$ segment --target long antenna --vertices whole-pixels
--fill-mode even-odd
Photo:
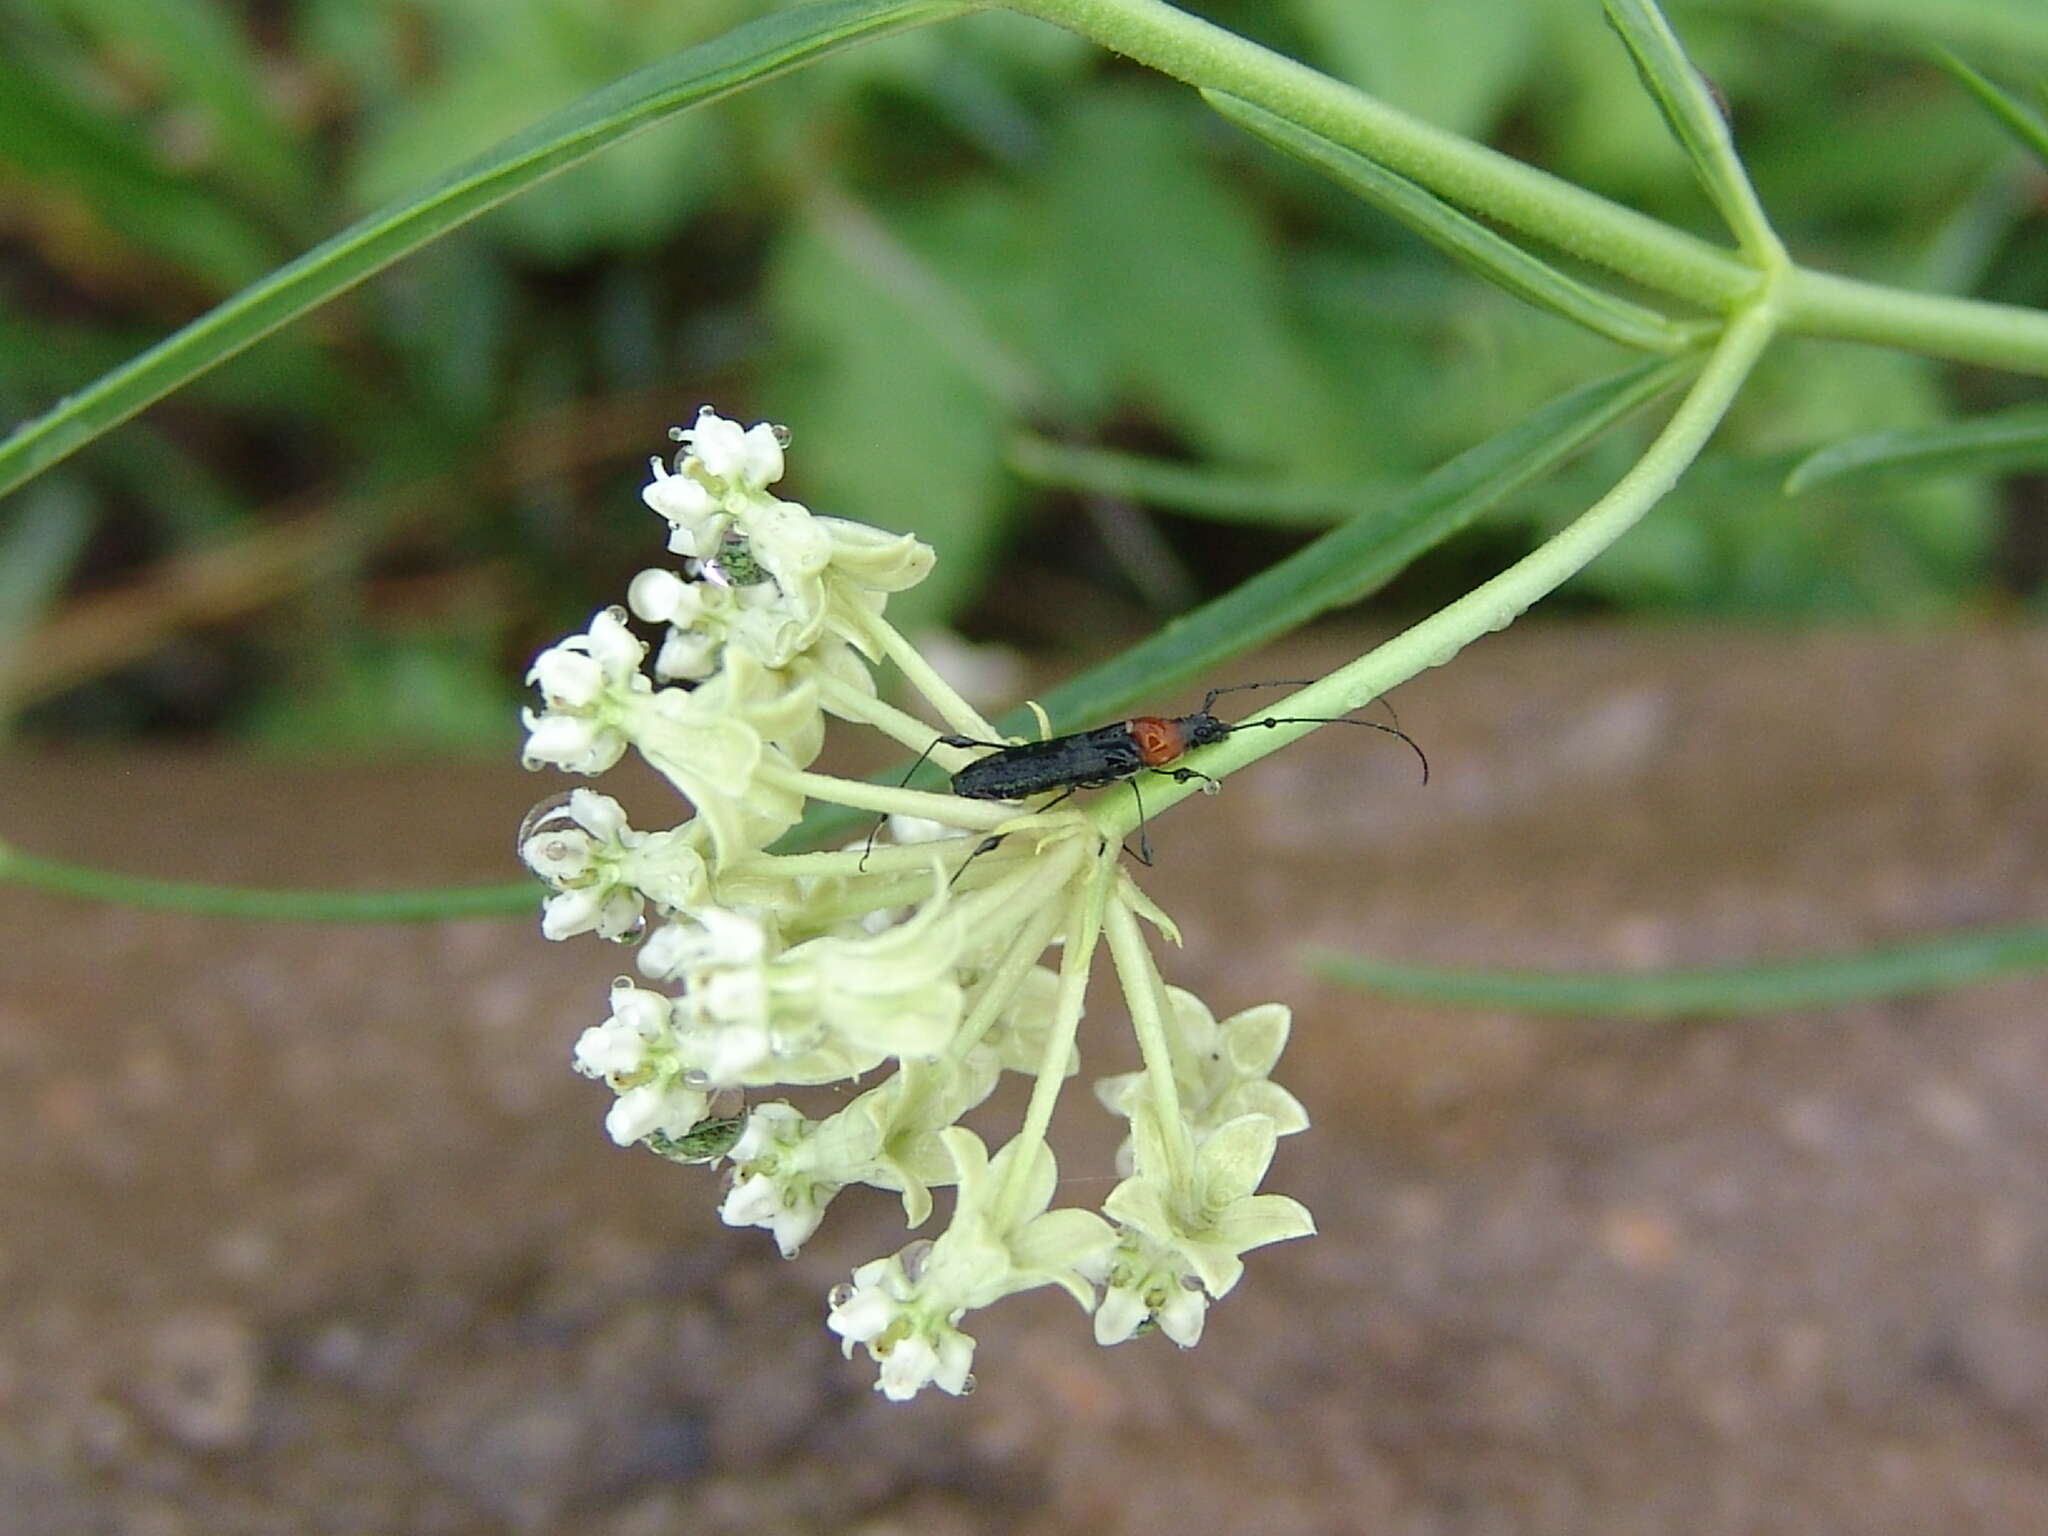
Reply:
[[[1414,739],[1397,726],[1339,716],[1335,717],[1270,717],[1248,722],[1235,723],[1227,727],[1230,733],[1249,728],[1270,727],[1292,723],[1342,723],[1374,729],[1394,736],[1409,746],[1420,762],[1422,770],[1422,783],[1426,786],[1429,780],[1429,764],[1425,752]]]

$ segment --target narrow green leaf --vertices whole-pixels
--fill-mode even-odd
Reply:
[[[0,494],[63,458],[157,399],[291,320],[355,285],[447,230],[466,222],[525,188],[676,112],[721,97],[863,40],[957,14],[969,7],[959,0],[825,0],[761,18],[622,79],[511,139],[421,193],[372,214],[247,289],[19,430],[0,447]]]
[[[1356,195],[1382,209],[1478,275],[1530,303],[1626,345],[1662,353],[1680,352],[1704,339],[1705,327],[1677,323],[1652,309],[1605,292],[1554,267],[1416,185],[1327,138],[1246,101],[1221,92],[1203,90],[1204,99],[1218,113],[1277,148],[1313,166]]]
[[[535,881],[465,886],[439,890],[347,891],[229,887],[131,876],[40,857],[0,842],[0,886],[18,885],[56,895],[126,906],[246,920],[378,923],[438,921],[474,916],[506,916],[536,913],[545,890]]]
[[[1880,432],[1840,441],[1805,458],[1783,482],[1786,494],[1799,494],[1825,484],[1890,476],[1929,477],[1948,474],[2002,474],[2017,470],[2048,468],[2048,405],[2034,404],[1960,422]]]
[[[2048,124],[2028,106],[1980,74],[1947,50],[1937,49],[1934,53],[1935,61],[1968,90],[2016,138],[2044,163],[2048,163]],[[2041,86],[2044,100],[2048,100],[2048,81]]]
[[[2028,926],[1958,934],[1850,954],[1745,966],[1638,973],[1485,971],[1418,966],[1329,951],[1312,951],[1307,962],[1320,976],[1366,990],[1427,1003],[1579,1017],[1614,1017],[1650,1020],[1739,1016],[1838,1007],[1860,1001],[1952,989],[2012,973],[2048,969],[2048,927]]]
[[[1325,528],[1342,521],[1362,506],[1383,504],[1395,494],[1392,487],[1382,483],[1320,484],[1215,470],[1208,466],[1164,461],[1112,450],[1064,444],[1028,434],[1012,440],[1007,461],[1020,476],[1039,485],[1136,501],[1218,521],[1279,528]]]
[[[1643,83],[1657,103],[1673,135],[1689,157],[1708,194],[1748,255],[1758,260],[1782,261],[1785,255],[1741,163],[1722,110],[1654,0],[1603,0],[1607,18],[1627,47]]]

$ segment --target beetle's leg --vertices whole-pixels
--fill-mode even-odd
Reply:
[[[948,882],[949,890],[974,860],[998,847],[1009,834],[998,833],[983,839],[962,863]],[[1069,787],[1031,815],[1040,815],[1055,808],[1076,793],[1076,788]]]
[[[1214,793],[1220,790],[1220,782],[1211,776],[1190,768],[1183,767],[1171,770],[1157,769],[1151,771],[1161,773],[1179,783],[1201,780],[1207,787],[1203,793]]]
[[[987,747],[1002,750],[1007,743],[995,743],[955,734],[936,735],[932,742],[923,750],[897,785],[899,789],[905,787],[938,746],[958,748]],[[864,872],[866,863],[873,850],[875,840],[888,818],[886,813],[878,817],[865,842],[857,871]]]
[[[1133,793],[1139,816],[1140,847],[1136,855],[1140,863],[1149,868],[1153,866],[1154,861],[1148,833],[1141,792],[1138,787],[1138,777],[1134,775],[1129,780]]]

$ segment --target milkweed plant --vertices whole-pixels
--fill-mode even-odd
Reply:
[[[543,933],[633,942],[635,967],[573,1046],[574,1067],[609,1087],[608,1135],[671,1160],[729,1169],[720,1215],[797,1253],[840,1193],[859,1184],[898,1195],[911,1230],[933,1224],[935,1187],[954,1187],[944,1228],[858,1265],[827,1300],[827,1326],[876,1361],[886,1397],[968,1390],[975,1349],[968,1314],[1015,1292],[1057,1285],[1088,1311],[1103,1345],[1153,1330],[1192,1346],[1254,1249],[1314,1230],[1300,1203],[1262,1188],[1279,1138],[1306,1129],[1303,1106],[1272,1079],[1291,1021],[1277,1002],[1226,1016],[1164,977],[1154,952],[1176,929],[1120,853],[1139,816],[1133,795],[1013,805],[816,772],[828,720],[957,770],[975,750],[946,739],[1004,740],[888,620],[887,600],[929,574],[934,553],[916,539],[814,512],[779,495],[786,436],[704,411],[644,487],[672,557],[531,664],[524,760],[588,778],[636,751],[688,802],[678,826],[636,829],[613,798],[580,786],[534,810],[519,836],[521,858],[544,883]],[[1092,700],[1102,711],[1195,676],[1318,612],[1358,599],[1421,552],[1554,469],[1597,434],[1677,389],[1683,393],[1634,463],[1570,524],[1489,580],[1285,701],[1265,722],[1191,754],[1198,778],[1159,782],[1153,813],[1450,658],[1572,577],[1657,505],[1698,456],[1773,343],[1789,335],[1882,345],[2037,376],[2048,374],[2048,312],[1826,274],[1792,258],[1754,193],[1724,115],[1653,0],[1603,0],[1606,14],[1734,242],[1725,246],[1677,229],[1454,134],[1157,0],[818,0],[781,9],[619,81],[327,241],[57,405],[0,445],[0,492],[21,484],[170,391],[469,218],[651,123],[881,35],[993,8],[1039,17],[1194,86],[1213,110],[1399,220],[1502,289],[1643,355],[1632,367],[1575,389],[1121,657]],[[500,890],[348,899],[152,883],[35,858],[0,843],[0,880],[215,913],[380,918],[503,909]],[[2025,405],[1990,419],[1824,445],[1793,472],[1787,491],[1870,470],[1975,470],[2048,462],[2048,419]],[[1095,1078],[1094,1096],[1128,1125],[1116,1182],[1098,1210],[1053,1205],[1060,1172],[1046,1136],[1057,1096],[1097,1053],[1079,1032],[1089,1003],[1136,1034],[1141,1070]],[[887,819],[881,846],[793,852],[789,835],[815,806]],[[1947,66],[2030,151],[2048,160],[2048,124],[1953,59]],[[966,1124],[1008,1071],[1032,1079],[1022,1120],[995,1146]],[[936,724],[881,697],[875,668],[890,663]],[[1105,946],[1118,996],[1089,988]]]
[[[745,428],[704,409],[671,467],[656,459],[643,500],[666,521],[673,567],[641,571],[626,598],[534,661],[524,762],[596,776],[633,749],[696,809],[679,828],[636,830],[617,801],[584,787],[538,805],[521,830],[520,855],[548,887],[542,932],[636,942],[637,976],[614,981],[606,1015],[576,1041],[574,1065],[616,1094],[604,1124],[612,1139],[685,1163],[729,1163],[724,1222],[767,1229],[786,1258],[814,1234],[835,1196],[858,1184],[898,1193],[910,1228],[932,1218],[934,1186],[956,1186],[945,1229],[860,1265],[829,1299],[829,1328],[879,1362],[879,1390],[905,1400],[930,1383],[957,1395],[973,1385],[966,1314],[1018,1291],[1057,1285],[1093,1314],[1096,1340],[1113,1345],[1153,1326],[1185,1347],[1199,1340],[1207,1307],[1238,1284],[1246,1251],[1314,1230],[1302,1204],[1261,1190],[1278,1138],[1307,1127],[1303,1107],[1269,1076],[1287,1042],[1289,1010],[1270,1003],[1219,1021],[1198,996],[1164,981],[1142,927],[1179,937],[1121,860],[1121,840],[1080,809],[1029,810],[812,772],[830,718],[942,759],[961,756],[922,721],[878,698],[874,665],[889,659],[951,733],[989,740],[994,730],[887,621],[885,602],[933,569],[929,547],[777,497],[787,434],[766,424]],[[1083,1067],[1077,1041],[1092,963],[1105,939],[1144,1067],[1094,1080],[1096,1097],[1130,1126],[1102,1211],[1052,1206],[1058,1169],[1046,1132],[1062,1085]],[[892,845],[789,855],[770,850],[814,802],[888,816]],[[1034,1080],[1023,1124],[995,1151],[961,1122],[1009,1070]],[[816,1119],[778,1093],[845,1082],[861,1091]],[[629,620],[656,628],[657,643],[638,638]]]

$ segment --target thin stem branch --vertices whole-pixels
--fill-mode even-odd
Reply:
[[[1474,639],[1506,627],[1526,609],[1574,575],[1636,523],[1669,491],[1715,431],[1777,328],[1777,312],[1769,292],[1733,318],[1685,399],[1647,451],[1607,495],[1538,549],[1461,598],[1323,680],[1277,703],[1265,714],[1335,716],[1360,707],[1424,670],[1447,663]],[[1316,729],[1313,724],[1295,723],[1258,730],[1239,729],[1221,743],[1190,756],[1189,766],[1218,779]],[[1087,811],[1105,837],[1121,839],[1137,824],[1126,796],[1105,796]],[[1195,792],[1194,785],[1161,780],[1148,808],[1153,814]]]
[[[900,789],[804,771],[763,769],[764,774],[810,798],[884,814],[903,814],[927,818],[948,825],[987,831],[1017,818],[1015,807],[1003,803],[971,800],[956,796],[911,789]]]
[[[1631,279],[1712,312],[1725,312],[1758,288],[1758,274],[1739,256],[1441,128],[1159,0],[1001,0],[1006,8],[1038,16],[1196,87],[1229,93],[1342,144],[1439,195]]]
[[[930,701],[954,733],[988,741],[999,741],[1003,739],[993,726],[972,707],[888,621],[879,615],[862,615],[861,622],[887,658],[896,663],[907,681]]]
[[[1942,295],[1911,292],[1805,268],[1794,268],[1780,289],[1783,328],[1789,333],[1893,346],[1941,357],[2037,376],[2048,376],[2048,311]]]
[[[1184,1122],[1170,1042],[1166,1028],[1164,983],[1131,909],[1121,901],[1112,901],[1105,914],[1105,934],[1124,991],[1145,1068],[1146,1087],[1164,1134],[1161,1138],[1170,1163],[1170,1182],[1178,1189],[1190,1182],[1193,1169],[1179,1166],[1187,1142],[1176,1131]]]
[[[1000,1208],[1013,1208],[1032,1164],[1031,1147],[1044,1142],[1065,1077],[1083,1010],[1088,979],[1101,929],[1109,888],[1118,864],[1114,848],[1100,851],[1092,862],[1087,878],[1073,894],[1053,1016],[1023,1124],[1016,1137],[1023,1145],[1010,1168]]]

